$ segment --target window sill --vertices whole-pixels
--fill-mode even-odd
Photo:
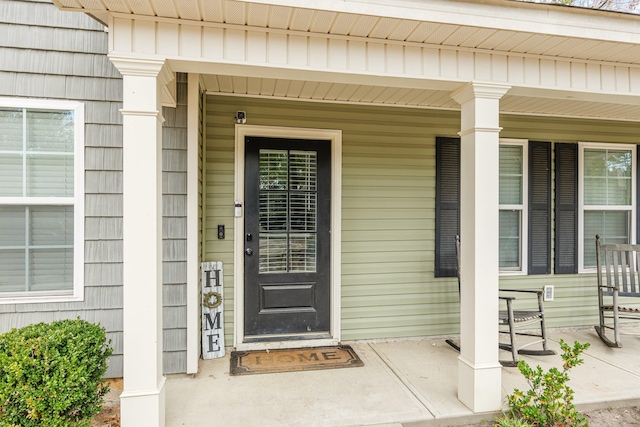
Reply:
[[[53,303],[76,302],[83,301],[83,296],[79,295],[74,295],[72,291],[67,291],[63,292],[54,292],[20,293],[5,293],[7,294],[0,293],[0,305],[13,304],[47,303]]]
[[[528,275],[524,272],[522,271],[514,271],[502,270],[504,271],[499,271],[499,276],[524,276]]]

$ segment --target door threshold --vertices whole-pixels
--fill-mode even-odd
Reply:
[[[244,336],[244,343],[255,342],[262,342],[285,341],[312,340],[315,339],[330,339],[331,337],[329,333],[305,333],[301,334],[297,333],[296,334],[292,334],[254,335]]]
[[[333,338],[328,334],[294,334],[290,335],[278,335],[256,336],[248,336],[244,338],[244,342],[236,344],[236,350],[241,351],[249,350],[272,349],[299,348],[313,347],[332,346],[339,344],[338,340]]]

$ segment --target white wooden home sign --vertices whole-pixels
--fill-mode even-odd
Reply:
[[[225,356],[224,337],[223,296],[223,267],[222,262],[205,262],[201,264],[202,290],[201,294],[202,302],[202,354],[204,359],[211,359]]]

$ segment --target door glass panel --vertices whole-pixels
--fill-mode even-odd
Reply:
[[[259,197],[259,215],[260,231],[287,231],[287,200],[288,192],[273,191],[261,191]]]
[[[262,273],[287,272],[287,234],[264,233],[260,233],[259,258],[259,272]]]
[[[290,256],[289,257],[289,271],[296,272],[316,272],[316,237],[315,233],[296,234],[292,233],[289,237]]]
[[[316,272],[317,174],[317,153],[313,151],[260,149],[259,208],[260,242],[259,269],[260,273],[303,272]]]
[[[288,154],[286,150],[264,150],[260,150],[260,176],[259,180],[260,190],[287,190],[288,182]]]
[[[305,191],[316,191],[317,158],[317,154],[313,152],[291,151],[290,156],[290,160],[291,164],[290,168],[291,172],[291,179],[290,186],[292,190]]]
[[[291,224],[291,231],[315,232],[316,230],[317,202],[315,193],[309,193],[295,194],[291,194],[290,208]]]

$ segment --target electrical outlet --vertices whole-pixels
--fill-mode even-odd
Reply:
[[[554,286],[552,285],[545,285],[544,288],[543,300],[546,301],[553,301],[554,299]]]

